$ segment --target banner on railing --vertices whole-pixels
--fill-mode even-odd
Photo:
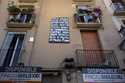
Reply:
[[[0,67],[0,83],[41,83],[42,81],[42,73],[40,72],[41,70],[40,69],[42,68],[34,67]]]
[[[83,78],[84,82],[125,82],[125,78],[124,74],[83,74]]]
[[[40,72],[41,72],[41,67],[37,67],[25,66],[19,66],[17,67],[0,67],[0,72],[29,72],[32,73],[30,72],[35,73],[37,72],[37,73]]]
[[[124,82],[125,82],[125,76],[123,73],[122,75],[122,71],[121,73],[119,69],[84,69],[83,72],[83,81],[86,82],[121,82],[119,83]]]
[[[10,81],[9,80],[22,81],[22,80],[27,81],[41,81],[41,73],[18,73],[12,72],[14,73],[10,72],[0,72],[0,80],[3,80],[8,81],[6,80]]]

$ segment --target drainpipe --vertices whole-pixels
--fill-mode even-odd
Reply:
[[[39,16],[37,20],[36,21],[35,28],[34,26],[35,29],[34,34],[33,38],[34,36],[34,40],[32,44],[32,49],[31,50],[29,59],[28,64],[29,66],[33,65],[31,63],[33,56],[33,51],[34,53],[36,39],[37,33],[38,28],[40,24],[40,18],[41,14],[40,16],[41,12],[41,8],[42,10],[41,3],[42,5],[42,0],[39,0],[38,4],[39,6],[38,5],[39,9],[37,13],[39,13],[38,16]]]

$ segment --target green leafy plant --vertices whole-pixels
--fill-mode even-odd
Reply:
[[[13,6],[10,6],[7,8],[10,14],[11,13],[19,13],[21,10],[17,7],[15,5],[11,5]]]
[[[22,9],[21,12],[24,13],[31,13],[35,10],[33,8],[29,8],[27,9]]]

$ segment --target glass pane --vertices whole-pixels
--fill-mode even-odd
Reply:
[[[4,54],[3,59],[4,59],[3,64],[3,66],[15,66],[18,62],[18,60],[20,53],[22,47],[25,34],[22,34],[9,32],[8,33],[7,35],[2,49],[4,49],[0,52]]]

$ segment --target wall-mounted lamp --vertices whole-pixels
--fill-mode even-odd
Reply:
[[[30,37],[29,40],[29,42],[34,42],[34,37]]]

